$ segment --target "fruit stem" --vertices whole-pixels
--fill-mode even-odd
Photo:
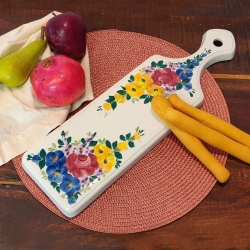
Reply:
[[[41,28],[41,37],[40,35],[41,40],[44,40],[44,35],[45,27],[43,25]]]
[[[50,57],[47,58],[42,61],[42,65],[44,68],[48,68],[49,67],[55,63],[55,59]]]

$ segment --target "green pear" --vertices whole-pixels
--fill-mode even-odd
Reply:
[[[41,32],[41,38],[32,42],[23,48],[16,51],[6,56],[0,60],[0,82],[4,85],[10,88],[19,86],[26,82],[31,72],[38,60],[40,56],[44,51],[47,45],[47,41],[44,38],[44,26]]]

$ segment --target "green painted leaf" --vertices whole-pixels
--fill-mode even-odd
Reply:
[[[42,148],[39,154],[42,159],[44,159],[46,156],[46,151],[43,149]]]
[[[146,104],[150,102],[151,102],[151,101],[153,97],[152,96],[148,96],[144,101],[144,104]]]
[[[43,169],[45,166],[45,160],[41,160],[38,165],[40,169]]]
[[[89,177],[90,182],[92,182],[99,177],[96,176],[94,175]]]
[[[28,155],[27,158],[27,160],[32,160],[32,156],[30,155]]]
[[[114,111],[117,106],[117,102],[113,102],[112,101],[111,106]]]
[[[112,146],[109,140],[106,140],[106,143],[105,143],[108,148],[112,149]]]
[[[56,190],[59,194],[60,192],[60,187],[58,186],[57,185]]]
[[[56,144],[54,143],[52,143],[52,147],[55,148],[56,148]]]
[[[120,165],[122,162],[123,161],[117,160],[116,163],[118,165]]]
[[[116,92],[123,96],[127,93],[126,92],[125,90],[119,90]]]
[[[187,79],[183,79],[181,83],[184,85],[185,85],[185,84],[190,82],[191,78],[185,78]]]
[[[129,140],[131,136],[131,133],[128,133],[126,136],[126,140]]]
[[[189,94],[192,98],[193,97],[193,93],[191,92],[189,92]]]
[[[59,146],[60,145],[64,145],[64,143],[60,138],[58,141]]]
[[[92,136],[93,139],[95,137],[97,133],[95,131]]]
[[[115,152],[114,154],[117,159],[122,159],[122,154],[119,152]]]
[[[61,133],[62,138],[63,136],[64,138],[66,134],[63,130]]]
[[[132,148],[136,146],[135,145],[134,142],[130,141],[129,140],[128,145],[131,149]]]
[[[125,136],[121,135],[120,136],[120,140],[125,141],[126,141],[126,140]]]
[[[89,147],[91,147],[95,146],[98,142],[99,141],[92,141],[89,143]]]
[[[85,139],[83,137],[81,140],[81,143],[85,145],[86,143]]]
[[[142,95],[141,94],[140,99],[144,99],[148,97],[147,93],[146,95]]]
[[[72,139],[72,137],[68,137],[67,139],[67,143],[70,144]]]
[[[163,60],[159,60],[161,61],[158,61],[157,65],[158,67],[162,65],[163,64]]]
[[[157,65],[157,63],[153,61],[152,63],[151,61],[151,66],[154,67],[158,66]]]
[[[106,100],[105,101],[109,103],[113,103],[111,102],[115,101],[115,97],[113,96],[108,96],[110,97]]]
[[[75,194],[76,198],[77,200],[80,194],[81,197],[81,194],[82,193],[78,192]]]
[[[134,81],[135,79],[133,75],[131,75],[130,78],[131,81]]]
[[[159,67],[162,68],[166,68],[168,66],[165,64],[163,64]]]
[[[51,152],[55,151],[55,148],[48,148],[48,151]]]
[[[55,188],[58,186],[56,182],[51,182],[52,187]]]
[[[128,93],[126,96],[126,100],[130,100],[131,98],[131,97]]]
[[[117,141],[116,141],[112,143],[112,148],[115,149],[116,149],[118,144]]]
[[[179,82],[176,86],[176,90],[179,90],[183,88],[183,85],[180,83]]]

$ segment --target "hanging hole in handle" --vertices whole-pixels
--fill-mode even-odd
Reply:
[[[220,47],[224,44],[223,43],[220,39],[215,39],[213,42],[213,43],[216,47]]]

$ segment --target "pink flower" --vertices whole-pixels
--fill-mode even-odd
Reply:
[[[170,71],[172,70],[168,68],[164,68],[162,69],[156,69],[152,75],[153,76],[151,76],[155,84],[159,85],[166,84],[170,85],[171,86],[175,86],[181,81],[179,76],[173,71]]]
[[[73,176],[78,177],[89,176],[93,174],[98,167],[96,156],[92,154],[84,155],[72,153],[72,154],[69,155],[65,164],[69,171],[69,172],[73,174]]]

